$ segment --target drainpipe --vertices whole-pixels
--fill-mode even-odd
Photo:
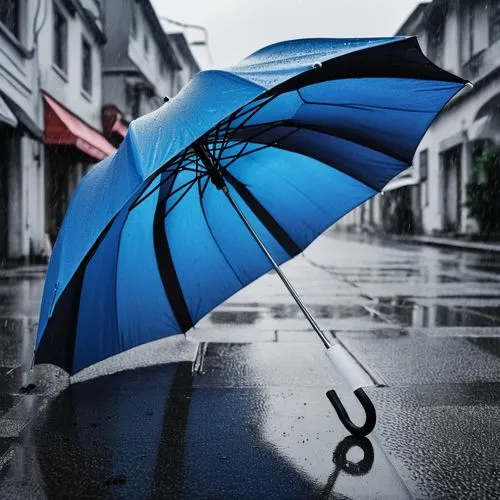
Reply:
[[[463,62],[462,39],[461,40],[462,30],[462,22],[464,10],[463,9],[463,2],[456,2],[457,27],[456,42],[457,47],[458,67],[458,74],[462,75]]]
[[[462,194],[461,207],[461,232],[468,233],[469,229],[469,225],[467,223],[467,209],[465,206],[467,199],[467,191],[466,187],[469,180],[470,173],[472,168],[472,162],[471,147],[466,126],[466,121],[462,119],[462,131],[461,131],[463,140],[461,164],[461,175],[462,181],[461,190]]]

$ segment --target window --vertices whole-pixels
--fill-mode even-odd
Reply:
[[[433,61],[436,65],[442,65],[443,61],[444,47],[444,25],[442,25],[434,31],[431,30],[429,33],[429,46],[428,55],[429,59]]]
[[[475,12],[475,4],[471,2],[468,6],[468,20],[469,44],[468,42],[469,48],[468,46],[469,52],[469,59],[470,57],[471,59],[474,54],[474,32],[475,16],[474,18]]]
[[[81,84],[83,90],[89,94],[92,94],[92,47],[85,38],[82,38],[82,80]]]
[[[54,5],[54,20],[53,49],[53,61],[55,65],[65,73],[67,72],[67,49],[68,27],[67,21],[65,17],[56,5]]]
[[[435,9],[431,11],[429,18],[428,35],[428,56],[436,65],[443,65],[445,34],[446,12],[441,9]]]
[[[490,45],[497,41],[500,37],[500,2],[497,0],[491,0],[489,7],[489,35]]]
[[[423,185],[424,189],[425,202],[425,206],[429,206],[429,196],[428,173],[428,148],[420,152],[419,160],[420,172],[420,181]]]
[[[163,76],[167,74],[167,67],[165,61],[161,56],[159,60],[159,65],[160,75]]]
[[[428,177],[428,149],[424,150],[420,152],[420,157],[419,161],[420,165],[420,177],[421,181],[426,181]]]
[[[146,55],[149,53],[149,40],[146,34],[144,34],[144,51]]]
[[[137,22],[135,6],[136,5],[132,4],[131,14],[130,23],[130,32],[132,37],[135,38],[137,37]]]
[[[20,11],[19,0],[0,0],[0,21],[6,26],[9,31],[19,39],[20,31],[20,24],[19,19]]]

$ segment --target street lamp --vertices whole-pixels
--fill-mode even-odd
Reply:
[[[203,40],[199,40],[191,42],[190,41],[190,45],[197,46],[205,46],[207,50],[210,66],[213,67],[213,61],[208,42],[208,31],[206,27],[200,25],[184,23],[162,16],[158,16],[159,21],[163,21],[185,29],[196,29],[203,32],[204,37]]]

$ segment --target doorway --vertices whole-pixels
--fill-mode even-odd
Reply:
[[[461,222],[462,189],[461,186],[462,182],[461,163],[461,145],[443,153],[443,183],[444,231],[456,233],[460,232]]]
[[[8,255],[9,212],[9,193],[8,186],[9,178],[8,174],[10,154],[10,144],[12,135],[10,127],[1,124],[0,129],[0,191],[0,260],[6,259]]]

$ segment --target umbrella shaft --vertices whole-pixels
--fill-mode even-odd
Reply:
[[[309,322],[322,341],[326,348],[330,348],[333,344],[325,335],[307,308],[304,304],[295,290],[269,252],[243,213],[230,194],[226,185],[222,189],[231,204],[257,243],[268,259],[299,307]]]

